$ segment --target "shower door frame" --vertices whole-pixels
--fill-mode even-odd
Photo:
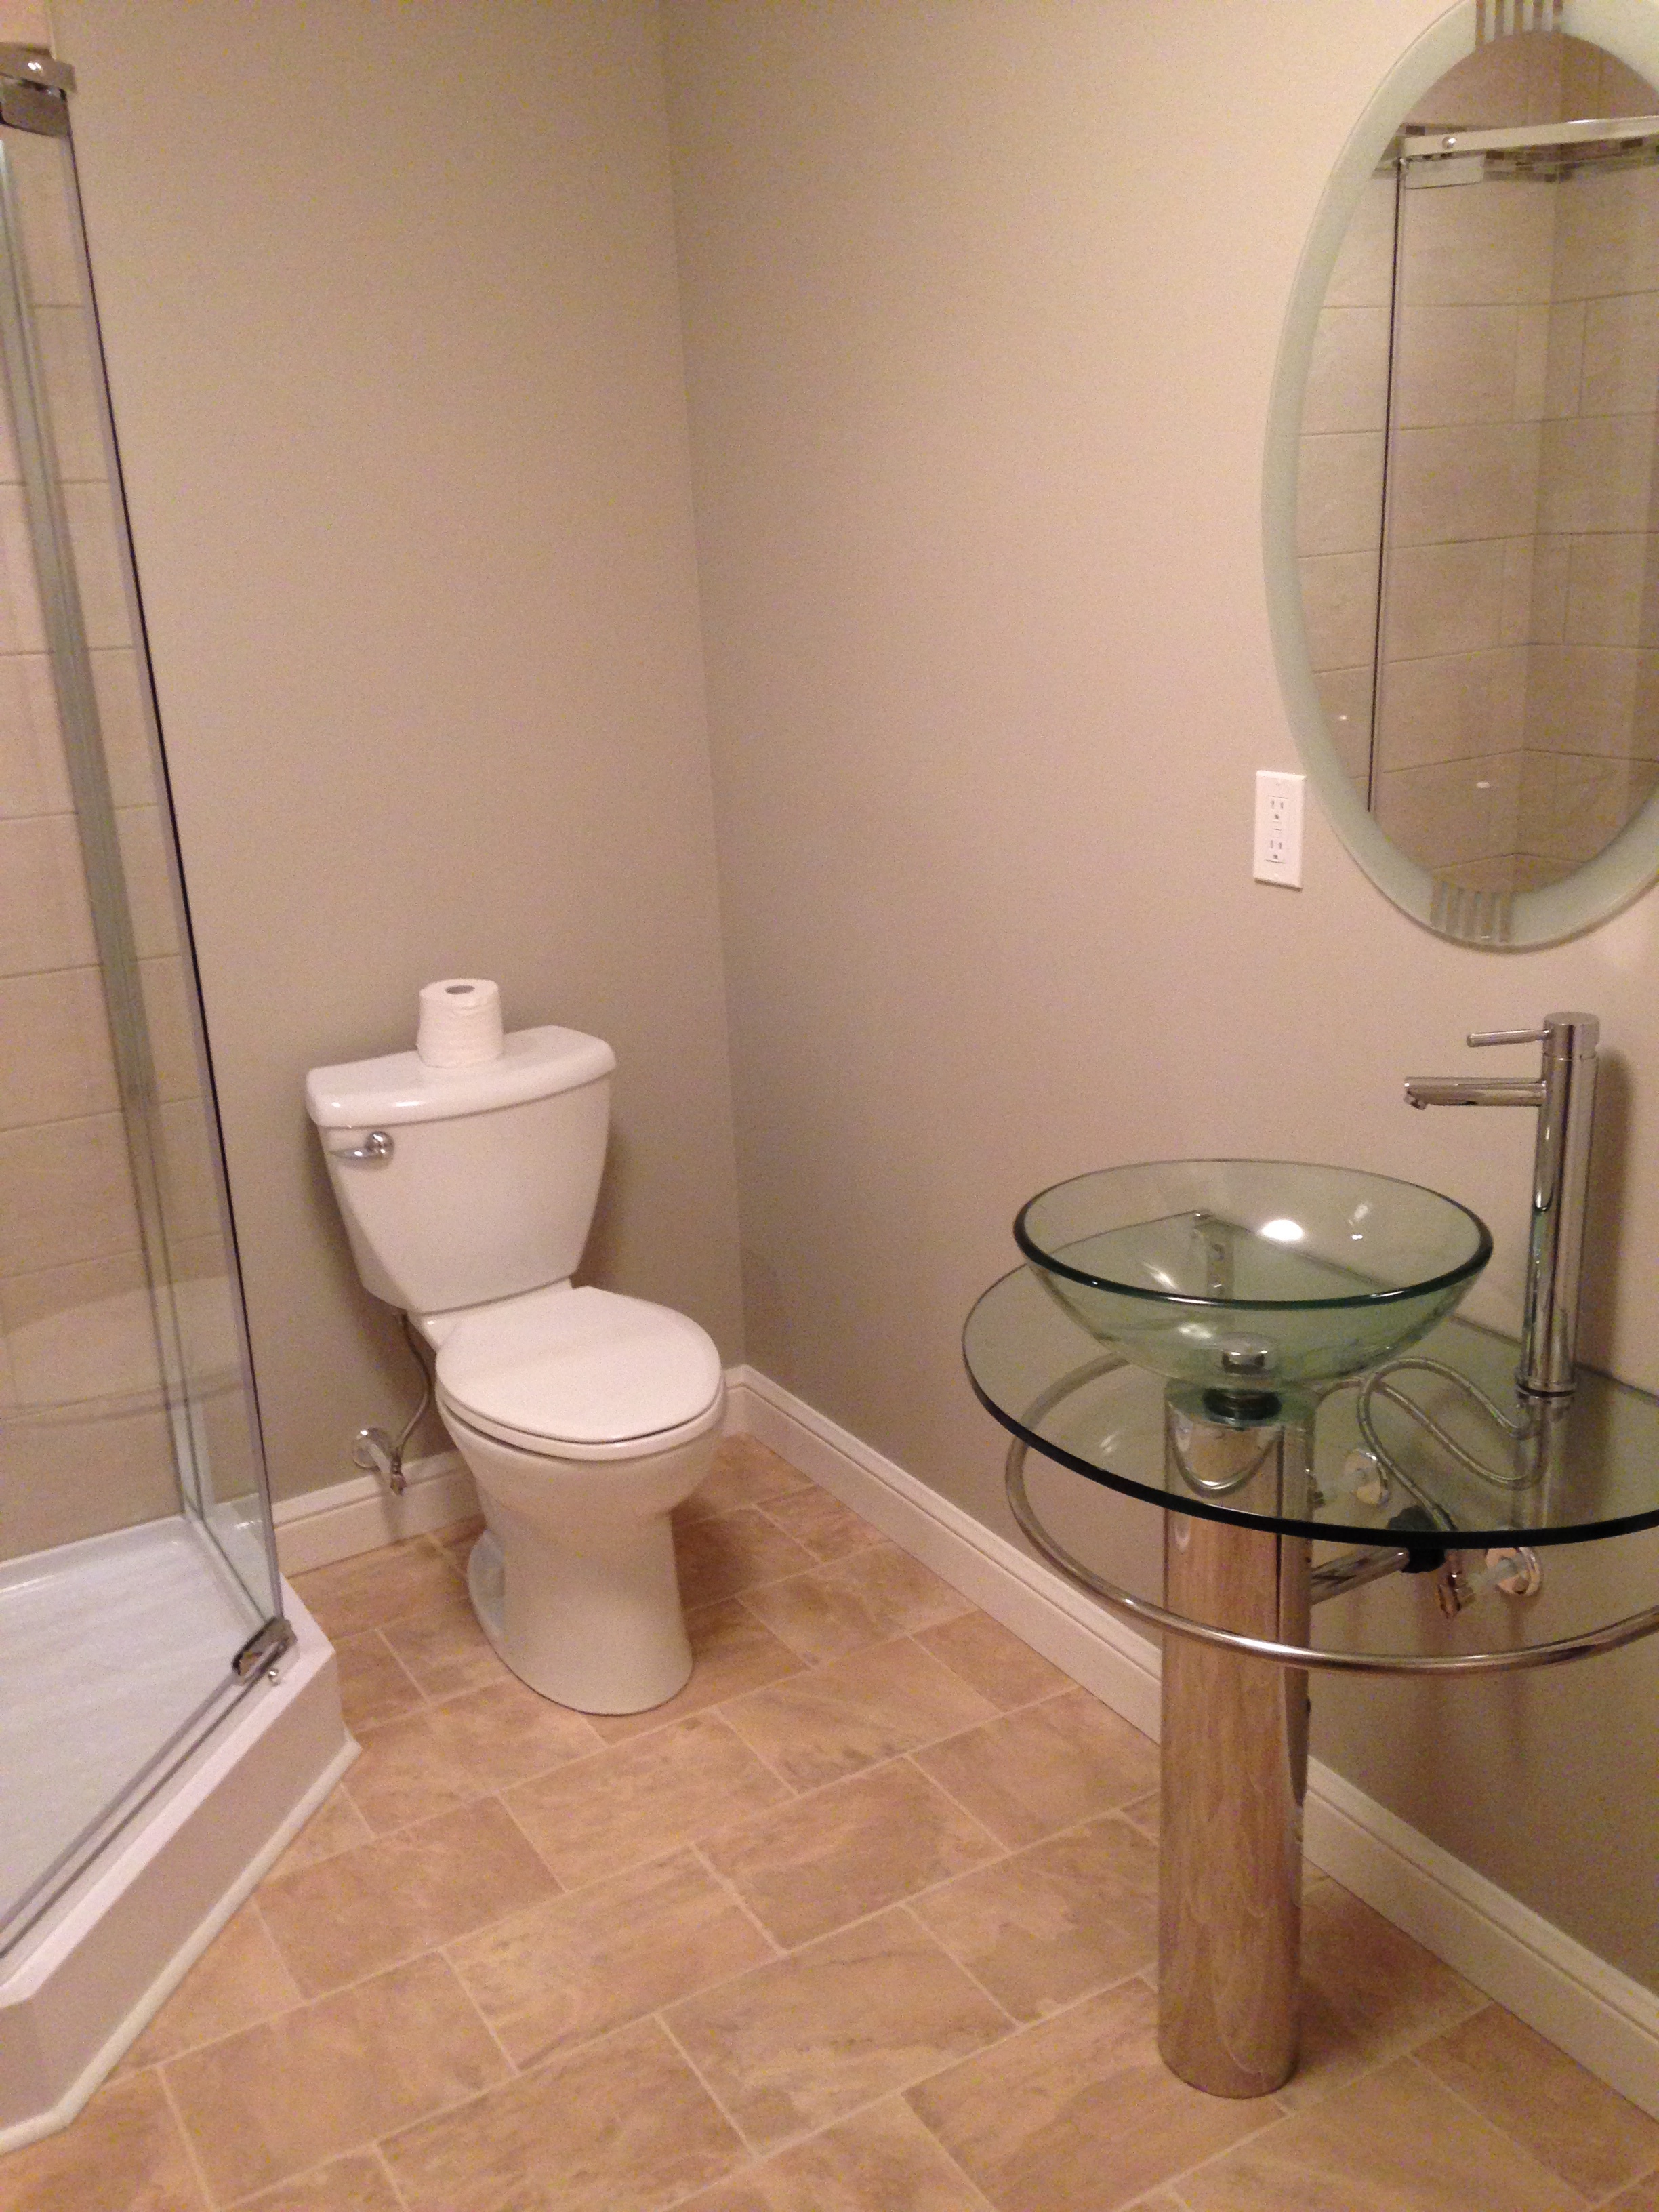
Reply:
[[[296,1638],[283,1611],[280,1570],[216,1091],[204,1026],[200,982],[114,428],[69,120],[73,72],[39,50],[0,44],[0,374],[9,393],[28,529],[106,1006],[180,1516],[203,1537],[248,1607],[252,1633],[226,1655],[223,1680],[174,1727],[8,1910],[0,1929],[0,1957],[24,1942],[115,1837],[162,1790],[180,1765],[269,1675]],[[187,999],[202,1112],[235,1331],[235,1375],[246,1410],[252,1489],[261,1532],[258,1569],[237,1559],[215,1526],[210,1458],[175,1294],[177,1286],[162,1172],[161,1107],[71,531],[42,359],[33,325],[11,139],[17,131],[62,142],[62,180],[81,282],[118,568],[130,629]]]

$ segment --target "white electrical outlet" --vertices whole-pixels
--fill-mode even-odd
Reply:
[[[1253,872],[1255,880],[1297,889],[1302,888],[1303,823],[1305,776],[1299,773],[1259,770],[1255,779]]]

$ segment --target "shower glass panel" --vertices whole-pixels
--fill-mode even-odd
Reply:
[[[58,112],[50,135],[0,127],[0,1954],[16,1944],[252,1685],[284,1636],[269,1503],[200,1002],[107,400],[66,123]]]

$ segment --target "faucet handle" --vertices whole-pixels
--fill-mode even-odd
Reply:
[[[1468,1033],[1467,1044],[1472,1048],[1547,1042],[1549,1031],[1540,1029],[1522,1030],[1499,1030]]]

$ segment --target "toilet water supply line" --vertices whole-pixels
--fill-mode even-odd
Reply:
[[[362,1470],[378,1474],[393,1494],[402,1495],[407,1486],[402,1456],[416,1429],[433,1401],[433,1380],[407,1312],[399,1315],[404,1337],[422,1377],[422,1389],[418,1404],[394,1442],[385,1428],[367,1425],[357,1431],[352,1454],[354,1463]]]

